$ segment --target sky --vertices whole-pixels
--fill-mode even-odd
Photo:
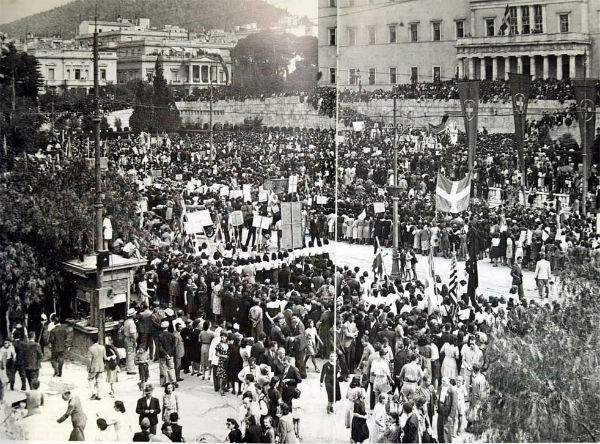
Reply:
[[[45,11],[72,1],[73,0],[0,0],[0,24],[11,22],[36,13]],[[316,19],[318,15],[317,6],[318,0],[265,0],[269,3],[287,10],[292,14],[302,16],[306,15],[312,19]]]

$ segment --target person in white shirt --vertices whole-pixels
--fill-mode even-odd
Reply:
[[[539,255],[539,259],[536,266],[534,277],[536,280],[540,298],[549,297],[549,289],[548,285],[549,281],[552,276],[550,262],[545,259],[545,255],[542,251]]]

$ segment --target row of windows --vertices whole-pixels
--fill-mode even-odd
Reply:
[[[359,69],[348,69],[348,85],[363,85],[361,70]],[[396,67],[390,67],[383,75],[384,78],[379,80],[387,81],[391,84],[398,84],[398,73]],[[367,81],[368,85],[375,85],[377,82],[377,72],[375,68],[369,68],[368,72]],[[432,66],[432,76],[434,82],[439,82],[441,79],[441,67],[437,66]],[[419,81],[419,67],[410,67],[411,77],[411,81],[415,82]],[[336,68],[329,68],[329,83],[334,84],[336,83]]]
[[[73,80],[87,80],[89,77],[89,72],[86,68],[85,70],[79,69],[73,69]],[[48,68],[47,81],[55,81],[55,68]],[[99,76],[100,80],[106,80],[106,69],[99,69]],[[66,69],[66,80],[72,80],[71,73],[71,69]]]
[[[508,17],[504,20],[497,29],[496,25],[497,19],[492,17],[484,19],[485,33],[488,37],[507,34],[511,35],[539,33],[544,32],[544,21],[541,5],[514,7],[508,8]],[[367,27],[366,41],[370,46],[379,43],[398,43],[398,24],[387,24],[387,39],[383,42],[378,39],[376,26]],[[413,22],[408,24],[408,42],[420,42],[420,22]],[[430,37],[431,41],[442,41],[442,21],[431,21]],[[361,43],[358,38],[357,28],[349,26],[346,30],[346,46],[353,46]],[[559,32],[564,33],[570,32],[570,13],[565,13],[558,14]],[[455,20],[455,38],[459,39],[467,36],[465,28],[465,20]],[[333,46],[337,45],[337,27],[330,27],[328,31],[328,45]]]
[[[413,22],[408,24],[408,39],[411,43],[420,41],[420,22]],[[432,21],[431,26],[430,35],[431,41],[442,41],[442,21]],[[346,30],[346,40],[347,46],[353,46],[359,44],[357,28],[349,26]],[[387,24],[388,31],[386,43],[394,43],[398,42],[398,24]],[[376,26],[369,26],[367,29],[367,43],[370,45],[380,43],[377,38],[377,30]],[[465,20],[455,20],[455,28],[456,38],[461,38],[465,37]],[[337,45],[337,27],[328,28],[328,42],[331,47]]]

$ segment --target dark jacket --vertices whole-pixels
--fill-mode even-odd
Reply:
[[[53,328],[49,335],[49,342],[52,347],[52,352],[57,353],[61,352],[65,352],[68,350],[68,346],[67,342],[68,332],[66,326],[59,324]]]
[[[156,425],[158,422],[158,415],[161,411],[159,400],[157,398],[153,397],[150,398],[150,407],[147,406],[146,397],[143,397],[137,400],[136,412],[139,416],[139,422],[141,423],[144,418],[148,418],[151,425]],[[151,410],[153,413],[145,413],[146,410]]]
[[[25,357],[25,368],[29,370],[37,370],[41,368],[41,364],[43,356],[40,344],[36,342],[27,342],[24,347]]]

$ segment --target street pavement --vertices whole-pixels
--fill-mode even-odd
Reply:
[[[23,419],[20,426],[27,431],[26,439],[33,440],[63,442],[68,440],[71,429],[70,418],[61,424],[55,422],[67,410],[67,402],[63,401],[61,395],[63,389],[68,388],[75,394],[79,396],[88,419],[85,431],[86,441],[94,441],[98,432],[95,420],[99,417],[110,419],[117,419],[127,428],[131,428],[124,434],[130,441],[134,432],[139,431],[137,414],[135,412],[136,403],[142,394],[137,385],[138,379],[137,375],[127,375],[124,371],[119,374],[119,381],[115,386],[115,398],[108,396],[108,385],[104,382],[103,395],[100,400],[90,400],[91,390],[87,383],[87,373],[84,365],[67,361],[63,370],[63,378],[54,378],[51,363],[44,361],[40,374],[41,389],[46,399],[40,414]],[[178,396],[180,421],[186,441],[223,442],[228,432],[225,425],[227,418],[231,417],[239,420],[241,401],[241,397],[228,394],[223,397],[214,391],[212,381],[202,381],[200,377],[181,374],[184,378],[176,392]],[[327,415],[326,410],[327,401],[325,389],[320,387],[319,380],[320,374],[314,372],[311,367],[307,378],[298,386],[302,393],[300,399],[303,410],[300,426],[301,435],[304,442],[325,443],[333,442],[335,428],[332,415]],[[153,395],[159,399],[162,407],[163,390],[159,385],[159,372],[157,362],[150,365],[150,381],[155,387]],[[9,405],[25,397],[23,392],[8,390],[5,395],[5,403]],[[113,411],[114,400],[122,400],[127,411],[123,414]],[[12,438],[6,434],[5,425],[0,425],[0,440],[4,441]],[[320,369],[324,361],[316,360]],[[156,432],[160,434],[161,421]],[[6,418],[0,417],[0,423]],[[108,432],[113,433],[111,427]]]
[[[483,294],[489,296],[503,296],[507,297],[512,286],[512,279],[510,275],[510,267],[501,265],[494,267],[487,258],[478,261],[479,287]],[[337,266],[348,266],[352,269],[358,265],[362,271],[368,271],[372,277],[372,265],[374,257],[373,246],[352,244],[345,242],[336,242],[333,249],[335,256],[334,260]],[[448,284],[452,259],[446,259],[442,257],[434,257],[434,268],[435,274],[440,276],[443,283]],[[538,294],[536,288],[534,273],[524,269],[524,292],[526,299],[537,298]],[[417,255],[418,261],[416,267],[418,280],[424,281],[429,269],[428,256]],[[384,253],[384,272],[390,273],[392,262],[392,248],[383,248]],[[459,279],[463,276],[468,280],[465,270],[465,261],[457,261],[457,268]]]

